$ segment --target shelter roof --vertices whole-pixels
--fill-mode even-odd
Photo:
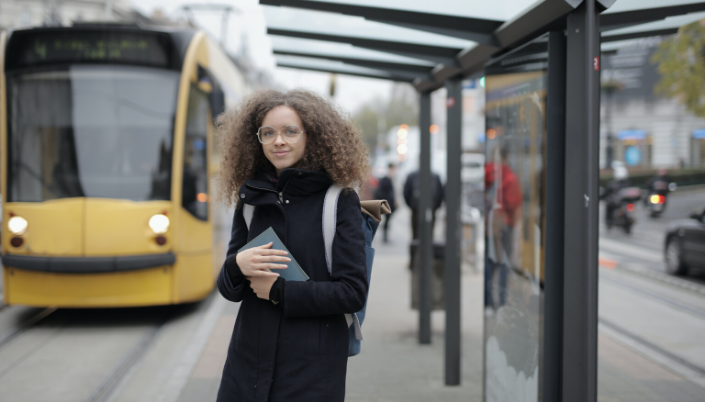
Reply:
[[[500,0],[480,2],[467,2],[456,0],[387,0],[382,8],[376,0],[260,0],[260,4],[284,7],[265,7],[269,35],[289,37],[288,41],[274,40],[278,64],[297,68],[344,73],[349,70],[359,75],[413,82],[419,92],[441,87],[448,78],[476,74],[481,71],[488,60],[516,47],[550,29],[562,29],[565,15],[581,4],[583,0]],[[605,10],[600,18],[603,41],[619,41],[641,37],[675,33],[679,27],[705,17],[705,2],[692,0],[596,0]]]

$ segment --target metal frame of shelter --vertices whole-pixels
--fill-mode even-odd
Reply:
[[[613,41],[673,33],[679,28],[647,24],[670,17],[705,11],[705,2],[664,0],[649,9],[642,5],[626,11],[606,12],[617,0],[545,0],[535,4],[510,21],[502,21],[341,3],[333,0],[260,0],[260,4],[291,7],[363,17],[368,20],[473,41],[477,44],[466,49],[284,29],[269,28],[267,34],[340,43],[436,63],[435,67],[419,64],[385,61],[288,49],[274,49],[275,54],[325,59],[366,68],[362,73],[339,68],[284,63],[280,66],[370,77],[411,83],[420,94],[420,202],[419,210],[420,247],[419,342],[431,342],[431,283],[432,235],[430,229],[432,186],[430,142],[431,109],[430,92],[445,86],[448,98],[447,127],[446,245],[444,279],[446,318],[445,341],[445,384],[460,385],[460,321],[461,167],[462,79],[480,75],[487,63],[547,33],[563,46],[550,51],[565,55],[557,74],[550,75],[548,85],[572,95],[549,99],[547,107],[557,118],[548,121],[549,147],[557,151],[547,163],[547,179],[556,184],[547,189],[547,209],[554,214],[546,228],[545,290],[544,367],[542,377],[543,401],[595,402],[597,398],[598,251],[600,40]],[[646,28],[621,31],[642,24]]]

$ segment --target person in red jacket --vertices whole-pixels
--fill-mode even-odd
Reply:
[[[488,162],[485,166],[485,185],[487,200],[487,215],[486,225],[488,244],[485,268],[485,300],[486,314],[491,314],[495,306],[492,294],[492,282],[495,267],[499,268],[499,306],[503,305],[505,301],[507,271],[511,265],[514,228],[519,220],[521,215],[522,192],[518,177],[508,163],[508,150],[504,148],[495,151],[495,160],[499,159],[499,162]]]

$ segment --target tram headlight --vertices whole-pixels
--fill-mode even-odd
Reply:
[[[149,225],[152,230],[155,234],[162,234],[166,233],[168,229],[170,224],[169,219],[166,215],[161,214],[157,214],[152,216],[149,221]]]
[[[14,216],[9,219],[8,224],[8,228],[11,233],[15,235],[21,235],[25,233],[28,226],[27,220],[18,216]]]

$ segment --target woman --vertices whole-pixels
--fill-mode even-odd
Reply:
[[[220,120],[220,129],[224,136],[224,149],[219,179],[223,197],[238,200],[227,257],[217,281],[219,291],[227,300],[241,303],[229,348],[217,401],[307,401],[344,401],[348,345],[348,328],[343,314],[359,311],[364,305],[368,287],[359,198],[351,188],[343,191],[338,199],[336,232],[332,253],[332,275],[327,270],[322,229],[322,214],[324,197],[329,186],[334,183],[347,187],[357,187],[367,176],[367,153],[351,120],[326,100],[306,91],[279,92],[270,90],[256,93]],[[305,282],[286,281],[275,273],[289,260],[285,252],[271,249],[271,245],[236,252],[244,245],[271,226],[310,279]],[[242,203],[255,206],[249,231],[243,217]]]

